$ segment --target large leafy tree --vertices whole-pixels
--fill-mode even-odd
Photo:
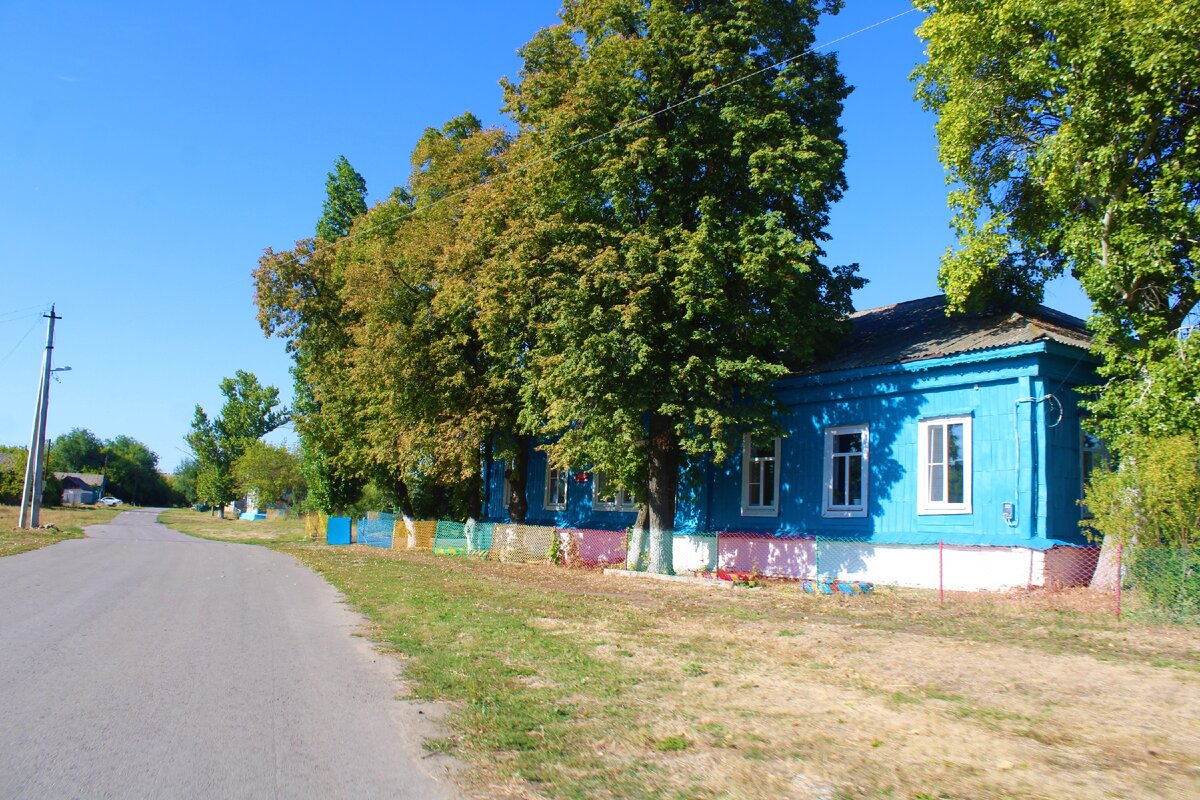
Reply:
[[[71,472],[98,472],[104,467],[105,453],[105,444],[92,431],[82,428],[75,428],[52,441],[46,464],[48,471]]]
[[[280,404],[278,388],[271,386],[263,386],[253,373],[238,370],[233,378],[224,378],[219,386],[225,401],[218,416],[210,418],[201,405],[196,406],[191,432],[185,437],[201,465],[197,479],[197,490],[204,502],[220,506],[235,498],[236,485],[232,477],[232,466],[251,445],[289,420],[289,411]]]
[[[129,436],[121,435],[105,442],[103,450],[108,489],[110,493],[132,503],[144,505],[164,505],[174,502],[174,495],[164,476],[158,470],[158,456],[143,443]]]
[[[1095,307],[1092,319],[1105,384],[1094,407],[1098,431],[1119,448],[1126,437],[1200,430],[1200,336],[1184,342],[1176,331],[1195,321],[1200,285],[1195,261],[1200,233],[1200,7],[1198,0],[1055,0],[921,0],[929,15],[919,32],[928,44],[928,62],[917,69],[918,97],[938,115],[939,152],[951,183],[960,246],[944,259],[939,279],[956,309],[1040,300],[1045,282],[1067,271],[1077,278]]]
[[[273,505],[285,501],[300,502],[304,484],[298,455],[284,445],[274,445],[261,441],[255,441],[248,446],[245,451],[233,464],[232,475],[240,491],[255,495],[257,502],[263,505]]]
[[[479,262],[461,252],[459,231],[469,191],[499,169],[498,160],[508,144],[508,135],[498,129],[485,130],[474,115],[463,114],[438,129],[427,129],[414,150],[409,188],[371,210],[361,221],[362,231],[344,244],[345,277],[343,294],[352,324],[352,378],[362,400],[363,435],[373,462],[407,482],[444,487],[446,500],[460,513],[479,515],[481,445],[515,402],[514,394],[494,391],[493,370],[478,336],[475,281]]]
[[[841,2],[663,3],[644,0],[575,0],[564,5],[560,24],[539,32],[524,48],[520,81],[505,84],[507,108],[538,153],[559,155],[527,167],[537,189],[525,224],[532,262],[525,266],[539,296],[531,321],[538,333],[527,371],[525,420],[558,437],[550,457],[561,464],[594,464],[648,499],[651,535],[651,570],[669,571],[677,489],[685,457],[725,459],[740,446],[743,434],[775,431],[772,383],[818,353],[850,310],[850,291],[859,284],[852,268],[828,268],[822,261],[829,207],[845,189],[840,114],[848,90],[834,56],[810,51],[820,13],[840,9]]]

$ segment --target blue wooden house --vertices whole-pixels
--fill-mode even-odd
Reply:
[[[1077,389],[1093,380],[1094,361],[1083,321],[1041,306],[1035,312],[947,317],[942,295],[858,312],[851,317],[852,331],[835,356],[780,382],[776,393],[786,407],[785,436],[763,441],[745,440],[740,456],[723,463],[697,465],[682,486],[678,505],[676,569],[746,566],[750,557],[759,571],[786,573],[814,569],[819,552],[800,552],[814,540],[827,543],[821,573],[929,586],[929,549],[939,549],[938,571],[945,573],[945,547],[952,548],[960,588],[997,588],[1016,585],[1077,582],[1095,556],[1074,546],[1085,544],[1079,529],[1083,480],[1100,454],[1098,444],[1082,431]],[[632,524],[636,513],[628,496],[605,485],[604,475],[550,468],[544,452],[531,453],[528,482],[529,522],[571,528],[621,528]],[[489,516],[504,520],[503,465],[493,465],[488,476]],[[741,552],[716,552],[706,538],[715,532],[746,541]]]

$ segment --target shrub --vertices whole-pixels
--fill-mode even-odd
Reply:
[[[1200,611],[1200,440],[1190,434],[1170,437],[1140,437],[1125,447],[1121,462],[1117,471],[1093,473],[1086,490],[1086,504],[1095,516],[1086,523],[1107,537],[1114,537],[1123,543],[1129,555],[1129,579],[1151,605],[1174,616],[1193,616]]]

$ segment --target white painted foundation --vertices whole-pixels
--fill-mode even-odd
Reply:
[[[1090,581],[1098,556],[1098,549],[1063,546],[1044,551],[1021,547],[909,545],[821,540],[728,535],[675,536],[674,559],[676,572],[723,570],[793,578],[824,577],[906,587],[970,591],[1000,591],[1038,587],[1061,588],[1084,585]]]

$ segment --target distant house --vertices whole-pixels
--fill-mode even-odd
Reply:
[[[1048,583],[1055,572],[1083,572],[1094,553],[1079,550],[1082,486],[1099,444],[1082,432],[1077,388],[1093,380],[1094,359],[1084,321],[1041,306],[1034,312],[947,317],[943,295],[857,312],[851,318],[852,332],[835,355],[778,383],[776,393],[787,409],[782,421],[786,435],[763,441],[745,440],[740,454],[723,463],[693,463],[691,479],[681,481],[676,522],[676,569],[710,568],[738,560],[709,552],[712,531],[763,538],[762,553],[772,553],[818,539],[845,542],[838,559],[821,558],[820,572],[837,577],[871,580],[902,573],[905,561],[941,543],[981,555],[977,564],[958,571],[965,589]],[[634,505],[624,493],[606,487],[603,474],[549,468],[544,451],[530,453],[528,482],[529,523],[572,528],[623,528],[634,522]],[[503,464],[488,467],[488,516],[505,520]],[[776,555],[767,555],[759,565],[767,573]],[[928,586],[927,579],[894,582]]]
[[[104,495],[106,484],[105,476],[101,474],[89,473],[54,472],[55,477],[62,483],[62,501],[63,505],[78,504],[92,504],[98,501]]]

